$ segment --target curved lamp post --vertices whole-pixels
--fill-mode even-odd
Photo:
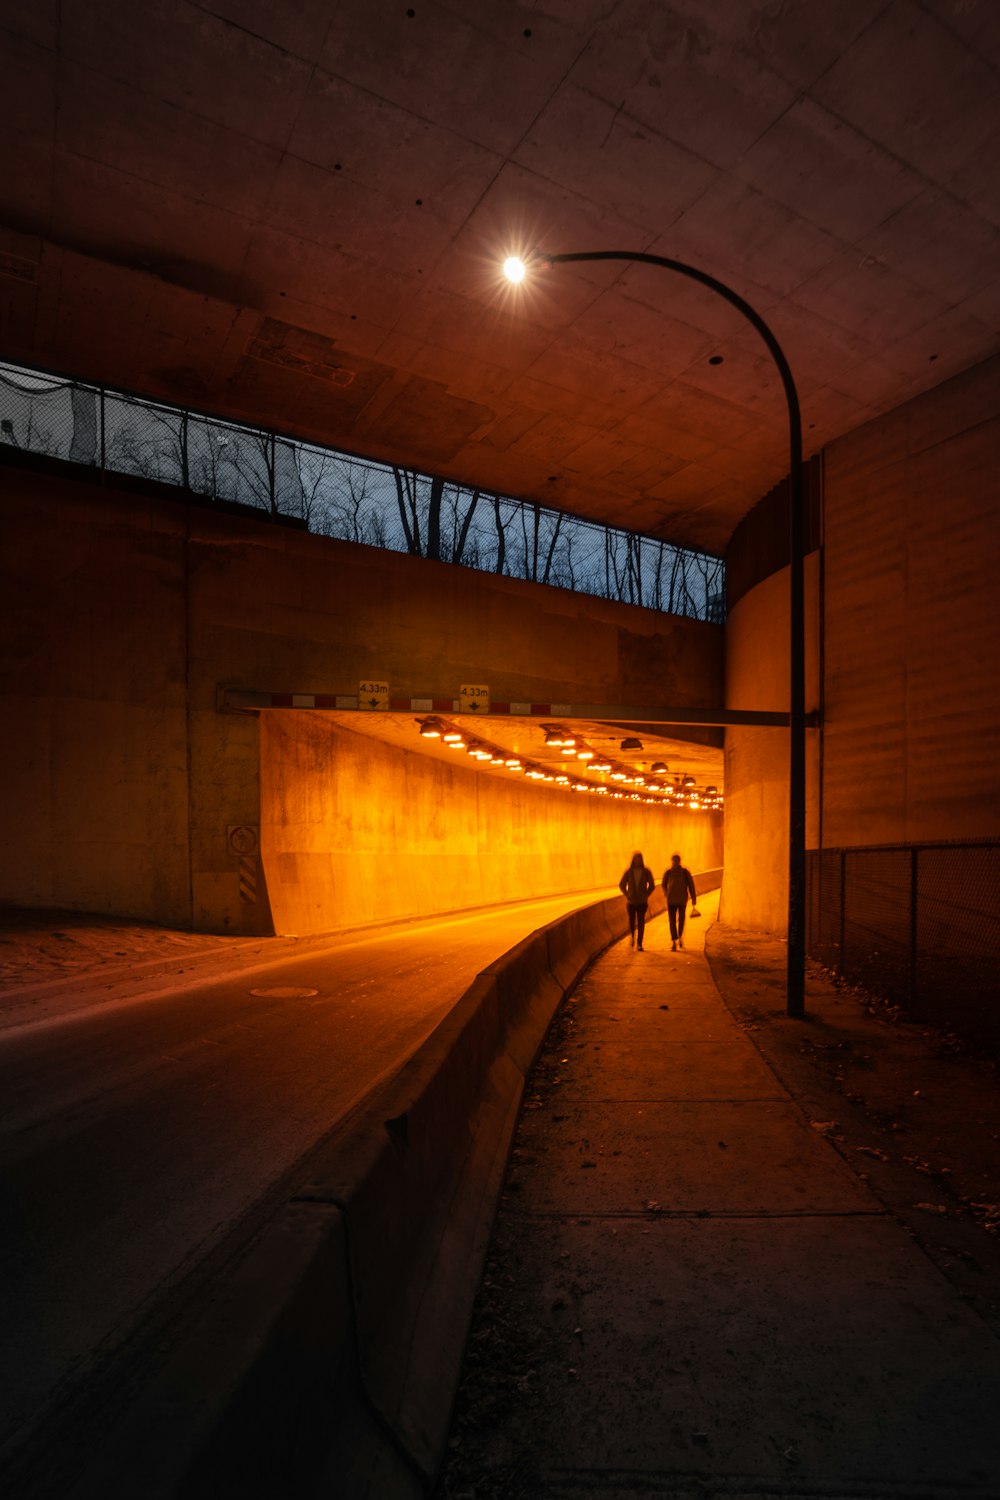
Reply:
[[[687,277],[714,292],[736,308],[761,336],[780,374],[787,406],[789,431],[790,518],[789,525],[790,578],[789,791],[789,875],[786,1015],[799,1019],[804,1013],[805,925],[805,722],[803,481],[801,417],[797,392],[789,364],[774,334],[760,315],[736,292],[709,274],[677,260],[649,253],[603,250],[552,254],[534,251],[528,260],[512,256],[504,262],[504,273],[511,282],[522,282],[531,264],[543,268],[558,264],[605,261],[624,261],[655,265]]]

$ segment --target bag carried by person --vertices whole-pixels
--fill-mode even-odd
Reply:
[[[701,915],[699,910],[696,906],[692,906],[688,915],[691,918],[697,918]]]

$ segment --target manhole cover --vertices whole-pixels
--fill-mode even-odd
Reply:
[[[249,992],[252,996],[283,999],[309,998],[318,995],[318,990],[314,988],[291,986],[279,986],[266,988],[254,988]]]

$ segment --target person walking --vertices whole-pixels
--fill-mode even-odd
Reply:
[[[666,897],[672,946],[672,951],[684,948],[683,937],[688,897],[695,903],[697,899],[695,884],[690,871],[682,865],[680,853],[673,853],[671,860],[671,865],[664,873],[662,887]]]
[[[638,951],[643,951],[644,929],[649,896],[655,887],[655,880],[651,872],[645,865],[642,853],[635,850],[630,864],[621,877],[619,887],[625,897],[627,904],[631,946],[638,947]],[[636,945],[636,930],[638,934],[638,941]]]

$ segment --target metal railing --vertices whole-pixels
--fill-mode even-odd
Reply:
[[[312,532],[716,623],[724,620],[724,564],[720,558],[626,530],[603,525],[537,504],[466,487],[398,466],[386,465],[276,433],[19,365],[0,363],[0,445],[87,466],[169,485],[205,499],[248,506],[272,516],[298,519]]]
[[[807,855],[807,950],[810,955],[905,1010],[914,1019],[930,1021],[992,1044],[1000,1041],[1000,1010],[996,980],[1000,951],[1000,842],[983,841],[809,851]]]

